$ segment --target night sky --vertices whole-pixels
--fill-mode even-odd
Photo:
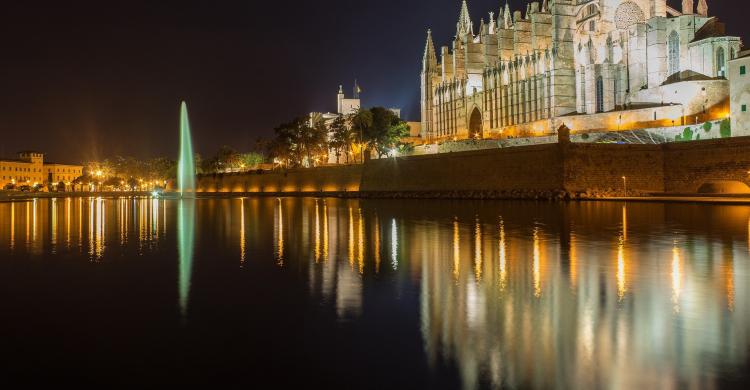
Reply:
[[[145,157],[177,154],[179,100],[188,101],[196,150],[207,156],[225,143],[243,151],[250,149],[258,137],[271,137],[274,125],[311,111],[335,111],[335,94],[340,83],[350,95],[355,77],[360,81],[364,106],[402,107],[405,119],[419,120],[419,72],[427,27],[432,28],[437,46],[448,43],[454,33],[460,0],[390,0],[374,1],[340,0],[295,1],[281,0],[229,1],[135,1],[9,2],[4,5],[0,18],[0,157],[14,157],[17,150],[32,149],[45,152],[52,161],[77,162],[117,155]],[[746,2],[735,0],[709,0],[710,13],[727,23],[729,33],[750,40],[750,27]],[[477,28],[480,16],[488,20],[487,11],[498,11],[503,0],[469,0],[469,8]],[[512,0],[511,7],[525,9],[526,1]]]

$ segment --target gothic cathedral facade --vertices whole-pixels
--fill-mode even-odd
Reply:
[[[711,102],[720,101],[729,94],[725,75],[728,61],[736,56],[741,46],[740,38],[726,36],[723,24],[709,15],[706,0],[699,0],[696,8],[693,0],[684,0],[680,11],[668,6],[666,0],[547,0],[528,4],[524,15],[521,11],[512,12],[506,2],[497,17],[490,11],[487,23],[482,18],[475,33],[467,2],[463,0],[451,47],[445,46],[436,51],[431,33],[428,29],[421,76],[421,103],[422,137],[429,140],[476,138],[492,136],[519,136],[550,133],[568,117],[586,115],[603,116],[641,107],[665,106],[665,95],[674,94],[666,86],[679,83],[680,88],[689,88],[691,83],[711,95]],[[680,100],[683,118],[701,110],[706,111],[706,102]],[[696,96],[693,100],[703,99],[707,96]],[[654,120],[660,111],[654,110]],[[679,98],[667,96],[666,100]]]

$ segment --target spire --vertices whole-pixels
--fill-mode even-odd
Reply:
[[[427,37],[424,55],[423,58],[423,70],[434,69],[437,64],[437,61],[435,49],[430,28],[427,31]]]
[[[527,6],[525,18],[526,20],[530,19],[531,7],[531,3],[527,3]]]
[[[494,18],[494,12],[490,11],[492,12],[489,12],[490,19],[489,26],[489,33],[491,34],[495,34],[496,28],[496,22]]]
[[[548,12],[548,0],[543,0],[541,11],[542,12]]]
[[[457,36],[462,36],[471,33],[473,36],[473,26],[470,17],[466,0],[462,1],[461,9],[457,26]]]
[[[509,5],[507,0],[506,1],[503,13],[503,27],[506,29],[510,29],[512,26],[512,17]]]
[[[694,12],[694,0],[682,0],[682,14],[685,15],[692,15]]]
[[[698,6],[697,7],[697,11],[698,15],[705,17],[709,16],[708,15],[708,8],[707,1],[705,0],[699,0]]]

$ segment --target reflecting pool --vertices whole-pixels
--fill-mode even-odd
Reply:
[[[750,207],[647,203],[585,202],[581,203],[358,200],[260,197],[167,200],[158,198],[62,198],[0,203],[0,371],[6,379],[104,384],[270,383],[276,387],[321,385],[351,388],[703,388],[741,386],[750,382]]]

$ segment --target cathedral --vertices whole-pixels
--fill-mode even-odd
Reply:
[[[726,79],[727,63],[741,51],[740,37],[727,36],[724,24],[709,15],[707,0],[683,0],[681,10],[670,7],[665,0],[547,0],[528,4],[524,12],[511,10],[507,3],[496,13],[491,12],[476,25],[471,17],[467,1],[462,0],[455,35],[451,43],[436,50],[431,33],[428,29],[421,76],[421,105],[422,137],[427,140],[544,135],[564,124],[574,131],[612,130],[680,125],[719,118],[728,114],[729,85]]]

